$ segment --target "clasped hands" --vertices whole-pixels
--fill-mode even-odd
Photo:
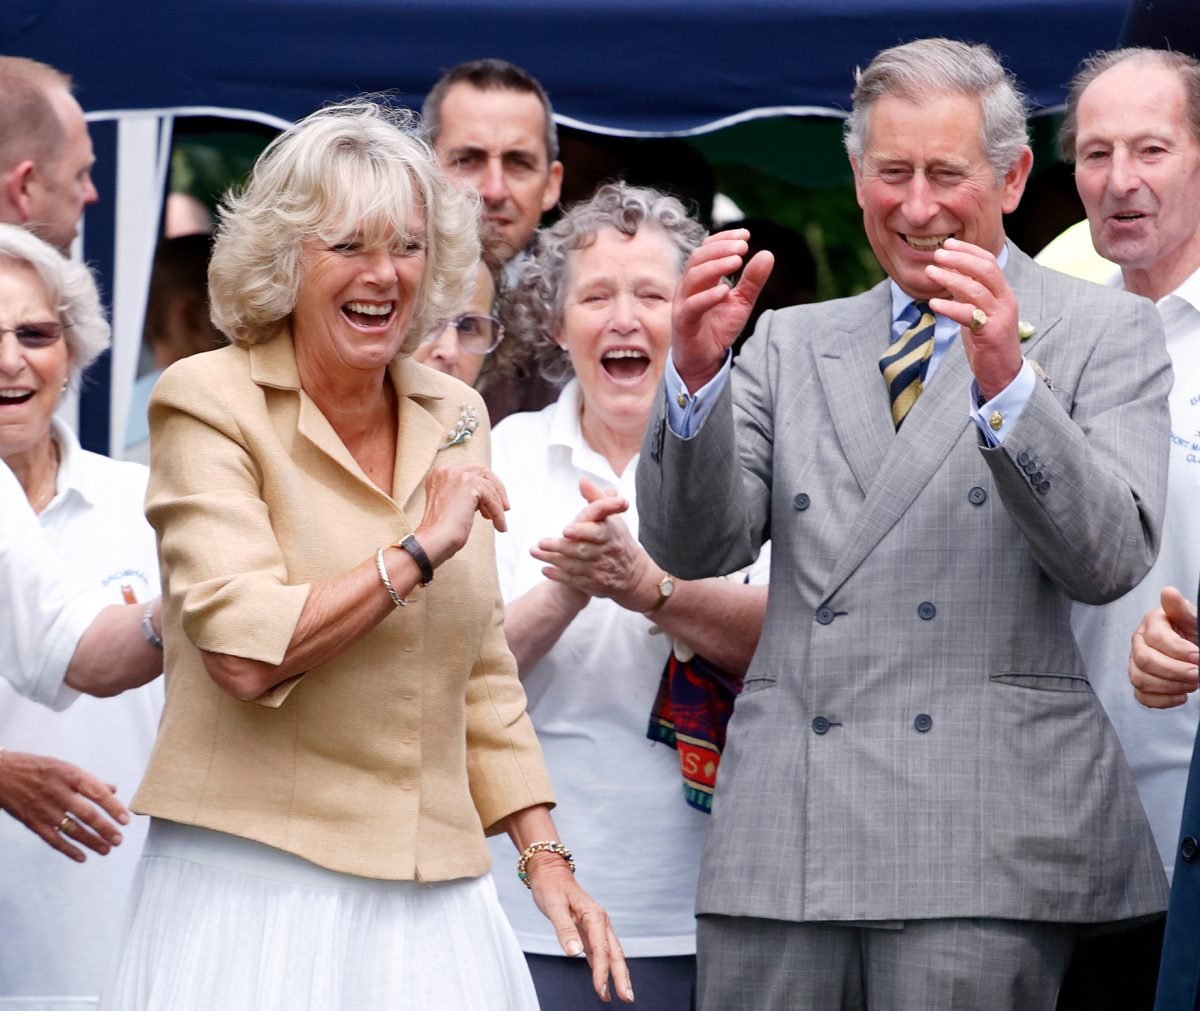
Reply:
[[[628,501],[611,488],[602,491],[586,477],[580,479],[580,491],[587,504],[558,537],[543,537],[531,551],[531,556],[547,564],[542,573],[549,579],[578,595],[580,606],[590,597],[609,597],[620,606],[633,611],[648,611],[658,599],[658,584],[664,574],[653,562],[619,515],[629,509]]]

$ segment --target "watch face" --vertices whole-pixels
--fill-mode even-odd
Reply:
[[[668,597],[673,593],[675,586],[673,578],[669,576],[665,576],[659,583],[659,592],[664,597]]]

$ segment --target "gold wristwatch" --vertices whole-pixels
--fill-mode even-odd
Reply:
[[[644,613],[648,615],[653,614],[661,608],[674,592],[675,588],[675,579],[669,574],[665,573],[657,585],[658,593],[658,597],[654,604],[648,609]]]

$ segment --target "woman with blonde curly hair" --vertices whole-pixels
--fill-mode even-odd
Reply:
[[[182,360],[162,375],[150,404],[152,472],[146,512],[158,535],[163,568],[167,701],[159,741],[133,807],[153,817],[120,970],[103,1006],[114,1009],[519,1009],[537,1007],[528,974],[496,898],[485,834],[506,831],[521,852],[520,870],[568,954],[587,950],[604,993],[611,968],[621,997],[629,994],[628,975],[605,913],[576,883],[570,856],[548,816],[551,794],[503,628],[495,576],[493,530],[505,528],[506,491],[490,470],[487,418],[477,394],[410,359],[420,338],[457,311],[479,256],[474,205],[452,191],[404,118],[372,101],[323,109],[286,132],[265,150],[244,193],[230,200],[221,221],[210,271],[212,315],[233,346]]]

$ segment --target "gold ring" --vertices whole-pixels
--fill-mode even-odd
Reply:
[[[977,333],[988,323],[988,318],[985,312],[978,308],[974,308],[971,317],[970,328],[973,333]]]
[[[75,822],[68,812],[60,822],[56,830],[59,834],[64,834],[69,826]]]

